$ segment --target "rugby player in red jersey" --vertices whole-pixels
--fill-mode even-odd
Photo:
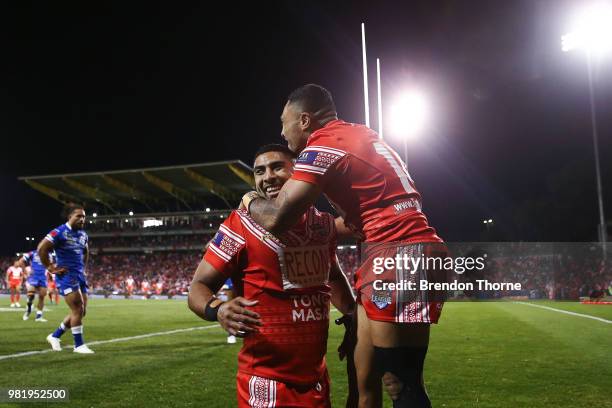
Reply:
[[[257,224],[244,209],[233,211],[210,242],[204,257],[196,271],[189,292],[189,308],[203,319],[219,322],[228,333],[245,339],[238,357],[237,394],[239,407],[330,407],[329,382],[325,359],[328,333],[330,300],[339,311],[345,314],[353,313],[355,302],[350,287],[338,264],[336,256],[336,231],[333,217],[310,206],[287,233],[274,235]],[[292,175],[294,154],[283,145],[268,145],[259,150],[255,157],[254,174],[258,193],[269,199],[276,197],[282,186]],[[230,276],[238,296],[226,303],[213,296]]]
[[[386,245],[390,250],[380,252],[394,255],[400,251],[419,257],[424,245],[434,243],[435,257],[444,252],[442,241],[428,222],[421,208],[421,198],[402,160],[374,131],[365,126],[339,121],[331,94],[320,85],[310,84],[299,88],[290,94],[281,116],[282,136],[287,140],[289,148],[298,155],[294,173],[274,199],[265,201],[252,192],[245,195],[242,203],[256,222],[277,236],[291,228],[323,192],[341,215],[339,229],[346,228],[362,236],[368,246]],[[360,406],[378,406],[375,390],[379,387],[381,377],[395,407],[431,407],[422,379],[423,366],[428,347],[430,324],[438,321],[443,303],[423,297],[406,299],[405,293],[387,290],[373,290],[373,283],[377,278],[371,269],[371,260],[366,253],[367,260],[356,273],[355,287],[358,292],[358,338],[354,357],[358,376]],[[398,270],[394,270],[396,275],[383,277],[390,281],[399,280]]]
[[[21,307],[19,303],[20,297],[21,286],[25,277],[23,269],[19,264],[19,261],[17,260],[7,269],[6,274],[7,287],[9,288],[10,292],[11,308],[19,308]]]
[[[48,284],[48,293],[50,300],[51,303],[56,303],[54,304],[59,305],[59,295],[55,281],[55,276],[48,271],[46,272]]]

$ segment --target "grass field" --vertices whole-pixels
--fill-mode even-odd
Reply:
[[[612,407],[612,324],[601,321],[511,302],[455,303],[446,304],[440,324],[433,328],[425,375],[433,407]],[[19,387],[64,387],[69,389],[71,405],[81,407],[170,406],[230,407],[235,405],[235,382],[236,356],[241,344],[228,345],[223,331],[215,325],[199,320],[189,312],[183,300],[110,300],[92,299],[85,322],[85,337],[96,355],[78,355],[66,350],[0,360],[0,388]],[[66,312],[66,305],[48,306],[47,323],[23,322],[20,313],[9,311],[3,297],[0,315],[0,357],[27,351],[47,350],[46,335],[54,329]],[[332,380],[332,401],[334,407],[343,407],[346,393],[343,364],[338,361],[335,351],[342,337],[342,331],[334,326],[330,333],[328,363]],[[612,307],[538,301],[539,305],[612,320]],[[178,331],[162,335],[111,342],[103,341],[174,330]],[[63,345],[72,345],[70,332],[63,336]],[[42,403],[31,403],[36,408]]]

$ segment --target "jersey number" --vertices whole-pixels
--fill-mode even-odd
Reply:
[[[399,157],[396,152],[392,150],[389,146],[381,142],[374,142],[373,144],[376,151],[379,155],[383,156],[398,177],[406,193],[410,194],[417,193],[413,186],[413,182],[404,163]]]

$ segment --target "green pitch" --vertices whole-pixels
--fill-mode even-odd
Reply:
[[[612,324],[515,303],[447,303],[440,324],[433,328],[425,375],[433,407],[612,407],[610,388],[612,376]],[[235,404],[235,384],[236,354],[241,344],[228,345],[221,329],[198,319],[188,311],[185,301],[171,300],[108,300],[92,299],[85,322],[85,338],[88,343],[103,341],[91,346],[96,355],[77,355],[67,350],[0,360],[0,388],[21,387],[64,387],[69,389],[72,406],[94,407],[159,406],[229,407]],[[45,338],[57,325],[67,310],[66,305],[48,306],[47,323],[20,320],[22,313],[7,311],[8,299],[2,298],[0,317],[0,356],[48,348]],[[333,326],[330,335],[328,361],[332,383],[333,407],[343,407],[346,390],[343,365],[339,362],[335,351],[342,337],[342,330]],[[538,302],[536,304],[612,320],[612,307],[583,305],[575,303]],[[72,345],[71,333],[63,335],[63,345]],[[129,339],[135,336],[171,331],[165,334]],[[188,331],[183,330],[203,326],[212,327]],[[104,342],[112,339],[124,339],[116,342]],[[29,406],[39,407],[45,404],[36,403]]]

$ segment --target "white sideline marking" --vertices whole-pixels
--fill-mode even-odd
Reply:
[[[560,313],[581,317],[587,318],[603,322],[603,323],[612,324],[612,321],[602,318],[584,314],[554,308],[546,306],[539,305],[531,303],[524,302],[518,301],[513,302],[515,303],[540,308]]]
[[[17,308],[1,307],[0,308],[0,312],[24,312],[28,309],[25,307]],[[46,307],[44,307],[43,312],[49,312],[54,310]],[[35,306],[33,305],[32,310],[33,314],[37,310]]]
[[[211,325],[194,327],[161,332],[150,333],[141,335],[97,341],[87,342],[86,344],[91,346],[112,343],[128,341],[164,335],[174,334],[178,333],[215,328],[219,328],[220,324]],[[0,355],[0,360],[4,360],[21,357],[48,353],[54,351],[51,349],[47,349],[43,350],[23,352],[9,355]],[[65,346],[64,349],[72,349],[72,346]]]
[[[110,343],[121,342],[158,336],[200,330],[204,330],[212,328],[219,328],[220,324],[215,324],[213,325],[201,326],[189,328],[172,330],[170,331],[151,333],[141,335],[105,340],[99,341],[87,342],[86,344],[91,346]],[[23,352],[9,355],[0,355],[0,360],[5,360],[15,358],[48,353],[54,351],[50,349],[43,350]],[[338,312],[336,308],[331,308],[331,312]],[[65,346],[64,349],[71,349],[73,346]],[[110,305],[99,305],[102,306],[112,306]]]

